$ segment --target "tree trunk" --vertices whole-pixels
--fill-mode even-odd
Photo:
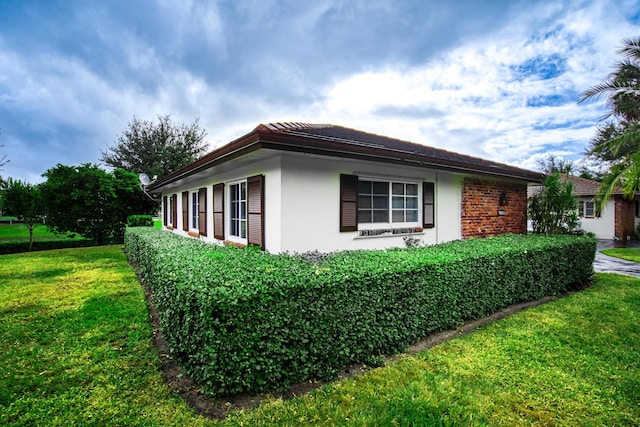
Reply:
[[[28,224],[29,232],[29,252],[33,251],[32,250],[33,244],[33,236],[34,224],[30,224],[29,226]]]

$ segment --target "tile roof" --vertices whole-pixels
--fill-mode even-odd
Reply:
[[[573,185],[572,194],[579,196],[594,196],[597,192],[600,186],[600,182],[578,177],[569,175],[564,175],[562,180],[571,182]],[[623,195],[623,191],[620,187],[616,187],[612,195]]]
[[[543,177],[541,173],[458,153],[335,125],[284,122],[278,123],[260,124],[251,132],[217,149],[191,164],[157,181],[150,187],[151,191],[182,178],[245,153],[261,148],[312,153],[332,156],[356,158],[385,162],[400,163],[408,165],[502,177],[540,183]]]

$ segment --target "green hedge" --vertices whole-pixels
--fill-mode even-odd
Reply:
[[[95,246],[95,242],[91,239],[67,239],[63,240],[41,241],[34,241],[32,251],[36,251],[71,248]],[[0,255],[28,252],[29,250],[29,242],[10,242],[6,243],[0,243]]]
[[[153,227],[154,225],[153,215],[131,215],[127,217],[127,226],[132,227]]]
[[[292,384],[312,378],[328,379],[352,362],[374,363],[380,355],[397,353],[431,332],[456,327],[466,320],[478,318],[515,303],[532,300],[584,286],[592,275],[596,244],[594,239],[570,236],[543,237],[513,235],[453,242],[430,247],[381,251],[355,251],[332,254],[319,264],[291,255],[271,255],[252,248],[219,247],[150,228],[127,228],[125,245],[129,258],[140,265],[142,279],[152,285],[163,331],[174,356],[208,394],[218,395],[286,388]]]

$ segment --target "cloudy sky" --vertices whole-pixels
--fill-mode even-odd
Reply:
[[[622,39],[640,35],[640,0],[411,1],[397,0],[221,0],[217,1],[123,0],[92,1],[80,0],[1,0],[0,5],[0,146],[0,152],[10,160],[0,175],[40,183],[42,173],[58,164],[99,163],[101,153],[114,143],[133,117],[149,120],[168,113],[176,123],[191,123],[198,117],[212,149],[248,132],[260,123],[287,121],[337,124],[533,169],[537,160],[551,154],[578,161],[605,110],[603,103],[576,104],[581,92],[605,79],[620,56],[616,54]]]

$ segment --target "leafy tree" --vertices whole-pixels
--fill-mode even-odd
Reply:
[[[0,205],[4,214],[14,216],[22,221],[29,231],[29,251],[31,251],[33,246],[33,233],[36,226],[42,223],[44,210],[40,189],[39,185],[34,185],[26,182],[10,178],[2,184],[2,189],[0,199]]]
[[[134,214],[151,214],[157,210],[157,203],[147,198],[139,187],[138,176],[134,173],[116,169],[111,174],[95,165],[89,164],[73,167],[59,164],[42,175],[48,180],[41,184],[43,200],[46,206],[47,224],[53,230],[59,232],[74,232],[95,240],[97,244],[122,242],[127,216]]]
[[[139,119],[135,117],[129,122],[128,127],[118,138],[117,142],[102,153],[101,161],[107,165],[137,173],[145,173],[151,176],[165,176],[196,160],[205,152],[206,146],[204,142],[206,131],[200,128],[198,118],[191,125],[174,125],[169,115],[158,116],[158,123]]]
[[[537,188],[533,196],[529,198],[529,217],[532,221],[534,234],[566,234],[572,231],[578,224],[578,218],[576,210],[577,206],[577,199],[572,193],[573,187],[572,183],[563,181],[559,173],[554,173],[546,177],[544,181],[544,185]]]
[[[561,157],[557,157],[553,154],[549,154],[548,156],[543,159],[539,159],[536,163],[538,170],[547,174],[559,173],[564,174],[571,174],[574,166],[573,161],[569,160],[565,160]]]
[[[610,121],[598,127],[595,137],[591,141],[588,155],[608,164],[610,168],[603,178],[602,184],[596,197],[599,208],[610,198],[614,190],[619,186],[623,189],[624,195],[631,199],[640,188],[640,37],[622,40],[623,47],[617,51],[625,58],[617,64],[614,71],[610,74],[606,80],[584,92],[580,101],[605,99],[609,111],[604,118]]]

